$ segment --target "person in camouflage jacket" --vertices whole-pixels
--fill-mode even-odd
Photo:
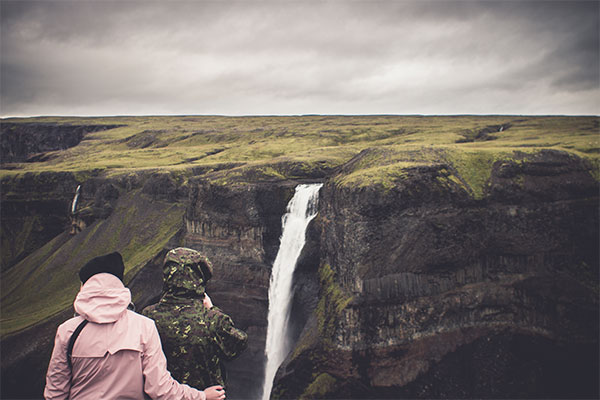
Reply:
[[[205,290],[206,283],[212,276],[213,268],[210,260],[196,250],[185,248],[177,248],[168,252],[163,263],[164,289],[162,297],[158,303],[144,309],[143,314],[155,320],[161,339],[169,370],[174,378],[193,387],[207,387],[215,385],[225,386],[225,371],[222,360],[230,360],[238,356],[247,347],[247,334],[239,329],[235,328],[231,318],[213,305]]]

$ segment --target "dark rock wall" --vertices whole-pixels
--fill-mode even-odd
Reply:
[[[69,224],[69,208],[78,184],[72,174],[68,173],[53,174],[45,173],[39,175],[27,174],[20,178],[3,178],[1,184],[0,230],[2,246],[2,271],[6,270],[65,230]]]
[[[320,205],[321,245],[321,265],[330,265],[344,294],[353,298],[334,320],[335,329],[327,331],[323,309],[315,308],[315,326],[307,326],[296,348],[279,372],[274,393],[283,398],[313,397],[334,398],[524,398],[598,397],[598,184],[580,161],[561,153],[549,152],[525,163],[496,163],[484,200],[473,201],[460,186],[436,186],[436,169],[416,169],[390,191],[341,187],[329,183],[322,189]],[[333,290],[321,285],[321,298]]]

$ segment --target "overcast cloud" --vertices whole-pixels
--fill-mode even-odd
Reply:
[[[599,51],[599,2],[436,1],[125,1],[1,1],[0,107],[2,116],[58,115],[197,114],[251,115],[285,114],[600,114]]]

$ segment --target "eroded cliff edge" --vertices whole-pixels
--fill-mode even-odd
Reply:
[[[313,240],[320,240],[319,300],[295,348],[278,373],[274,394],[280,398],[592,398],[598,396],[598,185],[581,159],[560,152],[546,151],[524,160],[517,154],[514,159],[495,162],[482,198],[475,201],[459,180],[448,179],[453,167],[445,164],[411,168],[388,190],[370,186],[359,188],[340,185],[333,179],[323,187]]]

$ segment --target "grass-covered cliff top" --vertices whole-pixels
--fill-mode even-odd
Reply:
[[[406,168],[443,161],[462,169],[466,176],[473,173],[468,168],[482,165],[515,151],[535,152],[541,149],[563,150],[590,160],[591,172],[597,179],[600,154],[600,117],[466,116],[297,116],[275,117],[167,116],[161,117],[112,117],[90,118],[52,117],[2,120],[4,132],[11,123],[31,125],[33,131],[36,125],[110,125],[119,127],[86,134],[81,143],[68,149],[49,152],[38,158],[45,161],[4,164],[0,172],[1,177],[29,172],[54,171],[73,171],[85,181],[87,171],[109,175],[127,174],[133,171],[160,169],[164,170],[199,171],[223,170],[212,178],[226,184],[243,176],[246,169],[260,170],[261,176],[278,178],[287,175],[277,165],[301,162],[305,169],[334,167],[344,164],[365,149],[375,150],[370,156],[361,159],[360,165],[349,174],[339,179],[340,184],[360,185],[381,180],[388,176],[400,176]]]

